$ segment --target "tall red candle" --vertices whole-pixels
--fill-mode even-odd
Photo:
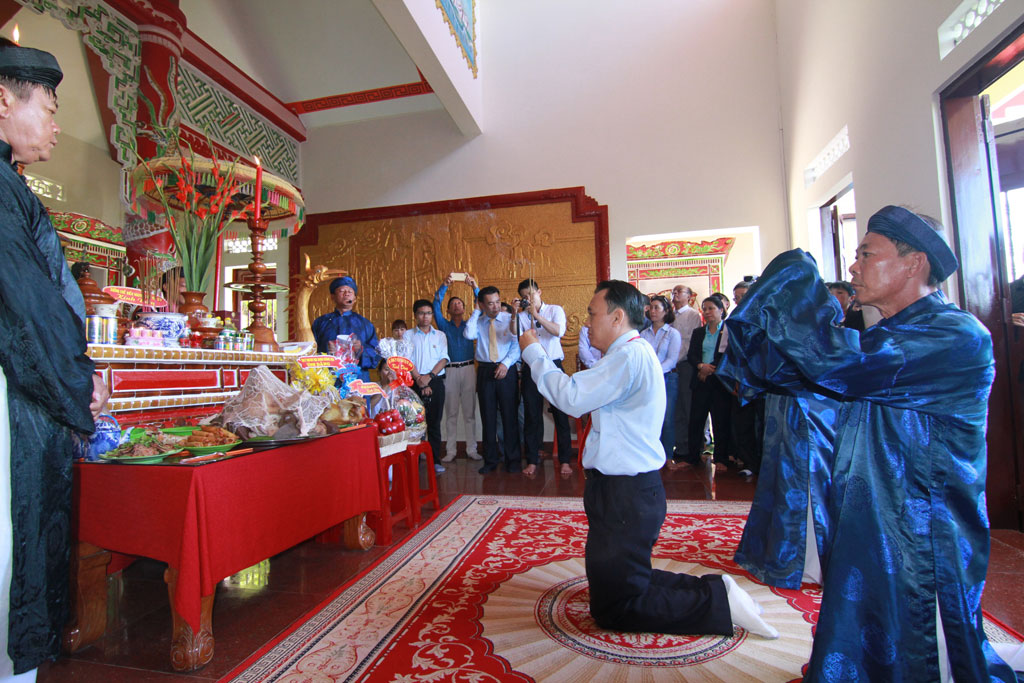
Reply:
[[[262,192],[262,182],[263,170],[258,156],[255,157],[257,166],[255,184],[255,195],[254,220],[259,221],[261,214]]]

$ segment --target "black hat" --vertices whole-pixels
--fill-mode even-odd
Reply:
[[[40,84],[49,88],[55,90],[63,78],[63,74],[55,57],[50,53],[32,48],[22,47],[5,40],[0,43],[0,75],[22,81]]]
[[[945,239],[917,214],[902,207],[889,205],[876,212],[868,221],[867,232],[873,232],[889,238],[907,243],[914,249],[925,253],[931,267],[931,273],[939,283],[945,281],[959,266],[957,259]]]

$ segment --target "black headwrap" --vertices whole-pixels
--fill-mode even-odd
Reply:
[[[40,84],[55,90],[63,78],[63,74],[55,57],[50,53],[37,49],[17,46],[6,41],[0,45],[0,75],[27,82]]]
[[[908,244],[916,250],[926,253],[931,269],[931,275],[941,282],[947,279],[958,267],[958,261],[945,239],[918,215],[902,207],[889,205],[881,209],[869,219],[867,230]]]

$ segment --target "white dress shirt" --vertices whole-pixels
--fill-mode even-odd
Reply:
[[[675,369],[681,356],[680,351],[681,340],[679,332],[670,325],[665,324],[655,333],[653,326],[646,329],[640,333],[641,337],[651,345],[655,352],[664,374]]]
[[[591,346],[589,338],[589,327],[585,326],[580,329],[578,345],[578,357],[585,368],[591,368],[603,355],[601,351]]]
[[[431,372],[436,364],[442,359],[450,360],[446,335],[439,330],[431,327],[429,332],[425,333],[415,327],[403,333],[403,340],[411,345],[412,349],[410,358],[418,374],[425,374]],[[444,376],[445,372],[443,368],[437,373],[437,377]]]
[[[493,319],[482,314],[478,307],[466,322],[466,326],[463,333],[466,339],[476,340],[475,355],[476,360],[481,363],[499,362],[507,368],[511,368],[521,357],[512,314],[501,312]],[[494,324],[498,346],[497,361],[490,361],[490,335],[489,328]]]
[[[577,372],[570,376],[560,371],[537,343],[529,345],[522,353],[523,360],[528,363],[540,393],[554,406],[568,414],[577,417],[589,412],[592,416],[592,426],[586,441],[582,460],[584,469],[596,469],[607,475],[634,475],[659,469],[665,464],[665,452],[659,440],[666,407],[665,384],[661,367],[651,346],[642,340],[636,330],[630,330],[614,341],[606,354],[590,369]]]
[[[532,328],[537,332],[539,342],[543,347],[548,356],[553,360],[559,360],[564,359],[564,352],[562,348],[560,339],[566,333],[566,316],[561,306],[542,303],[541,307],[538,312],[538,316],[557,325],[558,331],[557,336],[550,333],[527,312],[519,312],[521,332]]]
[[[675,319],[672,325],[679,333],[681,338],[681,343],[679,360],[684,361],[689,348],[693,331],[703,325],[702,317],[697,310],[689,306],[685,306],[675,311]]]

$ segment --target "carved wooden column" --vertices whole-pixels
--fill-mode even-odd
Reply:
[[[185,17],[178,7],[178,0],[135,0],[129,8],[138,28],[141,54],[136,117],[137,125],[135,143],[139,156],[146,159],[156,156],[157,144],[151,135],[151,124],[178,126],[177,114],[170,115],[175,110],[178,68],[183,52],[182,39],[186,25]],[[142,274],[144,260],[149,252],[168,253],[173,252],[173,240],[166,226],[149,222],[146,218],[128,212],[125,217],[124,240],[127,251],[127,260],[138,276]]]
[[[178,0],[149,0],[140,6],[147,19],[138,24],[141,53],[141,67],[138,104],[136,119],[143,133],[149,124],[176,125],[178,121],[170,115],[175,109],[178,67],[182,54],[182,39],[187,20],[178,7]],[[138,151],[143,158],[152,158],[156,152],[156,145],[152,139],[143,134],[137,136]],[[155,110],[150,112],[149,106]]]

